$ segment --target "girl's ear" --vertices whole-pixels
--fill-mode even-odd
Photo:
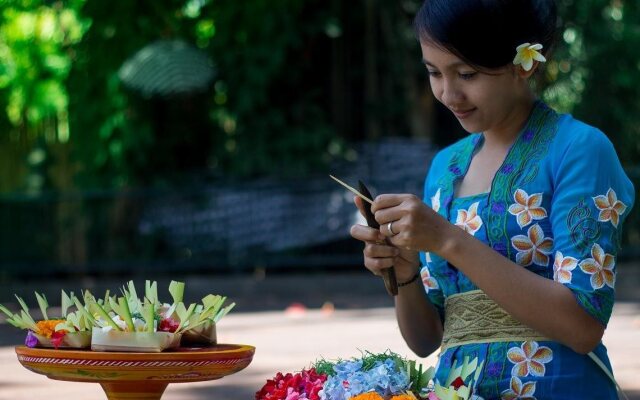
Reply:
[[[538,61],[534,61],[532,68],[528,71],[525,70],[521,65],[517,65],[515,66],[516,70],[516,72],[520,78],[527,80],[533,75],[539,66],[540,63]]]

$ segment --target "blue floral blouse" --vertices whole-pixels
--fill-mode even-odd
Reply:
[[[483,142],[482,134],[473,134],[439,152],[434,159],[425,183],[424,201],[445,218],[519,265],[539,275],[566,285],[573,293],[578,304],[604,325],[609,321],[613,307],[617,252],[619,248],[622,224],[629,212],[634,200],[634,188],[622,168],[612,144],[602,132],[567,115],[558,114],[539,101],[534,107],[527,123],[495,176],[489,193],[454,199],[454,187],[464,176],[475,152]],[[444,383],[454,360],[460,365],[465,356],[485,362],[474,393],[485,399],[617,399],[615,387],[602,370],[586,355],[582,355],[555,341],[526,341],[466,344],[445,349],[439,357],[436,379]],[[435,254],[422,253],[422,280],[428,296],[444,318],[443,306],[445,297],[478,289],[464,274]],[[611,369],[605,347],[601,342],[593,352]]]

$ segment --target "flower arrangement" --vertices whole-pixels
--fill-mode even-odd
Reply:
[[[202,304],[198,304],[191,310],[185,308],[183,301],[184,283],[180,282],[172,281],[169,287],[169,291],[173,298],[173,305],[163,304],[161,314],[164,318],[169,319],[176,316],[183,322],[184,330],[182,337],[182,344],[188,345],[203,344],[205,345],[217,343],[216,324],[219,320],[230,312],[235,306],[235,302],[223,307],[227,298],[224,296],[209,294],[202,299]]]
[[[30,314],[28,306],[20,297],[16,296],[22,309],[19,313],[13,313],[0,304],[0,311],[8,316],[7,322],[19,328],[29,330],[25,341],[26,346],[86,348],[99,351],[128,351],[157,352],[180,345],[183,335],[192,335],[196,339],[186,340],[187,344],[216,344],[215,324],[234,307],[235,303],[223,307],[226,297],[215,295],[208,295],[202,299],[202,304],[191,304],[187,307],[183,301],[184,283],[172,281],[169,286],[169,291],[173,299],[173,304],[164,304],[159,301],[156,282],[146,281],[144,296],[139,298],[133,281],[129,281],[121,290],[121,296],[112,295],[108,290],[103,298],[96,298],[89,290],[82,292],[82,298],[78,298],[72,292],[69,296],[62,290],[62,318],[49,318],[47,311],[49,306],[45,296],[36,292],[36,297],[44,320],[36,322]],[[67,312],[73,306],[77,307],[75,312]]]
[[[169,291],[173,299],[173,304],[163,304],[158,300],[157,283],[146,280],[144,300],[138,298],[134,284],[131,280],[127,286],[122,288],[122,297],[111,297],[107,294],[104,302],[97,301],[92,295],[85,293],[85,307],[95,313],[95,318],[86,313],[93,325],[92,342],[91,346],[93,350],[110,351],[135,351],[158,352],[168,348],[179,347],[183,333],[195,329],[219,319],[231,310],[235,304],[222,308],[225,297],[210,295],[204,298],[202,305],[191,304],[187,307],[183,302],[184,282],[171,281]]]
[[[76,299],[72,291],[69,296],[65,291],[61,291],[61,318],[49,318],[49,304],[44,294],[34,293],[36,297],[43,319],[37,322],[33,318],[25,301],[21,297],[16,297],[22,309],[19,313],[13,313],[0,304],[0,311],[7,315],[7,322],[17,328],[27,330],[27,336],[24,344],[30,347],[38,346],[60,348],[84,348],[89,347],[91,335],[91,324],[79,311],[68,313],[69,308],[73,306]]]
[[[279,400],[283,399],[290,400],[320,400],[319,393],[322,390],[324,383],[327,379],[327,375],[318,373],[314,368],[293,374],[289,373],[285,374],[279,373],[272,379],[267,380],[267,383],[256,394],[256,400]]]
[[[388,351],[380,354],[365,353],[360,357],[332,362],[325,360],[318,361],[310,368],[295,374],[283,374],[279,372],[256,393],[255,400],[418,400],[422,399],[433,400],[461,400],[480,399],[472,394],[474,384],[483,365],[478,366],[477,359],[470,361],[466,358],[460,367],[454,364],[444,386],[437,382],[431,383],[435,374],[434,367],[429,367],[426,371],[414,361],[410,361],[392,352]]]

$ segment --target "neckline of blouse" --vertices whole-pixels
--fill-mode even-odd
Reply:
[[[546,104],[540,99],[535,100],[525,123],[519,132],[514,141],[509,148],[500,166],[497,170],[492,179],[488,192],[478,193],[461,197],[455,196],[457,186],[464,178],[468,172],[471,162],[473,158],[482,146],[485,140],[483,132],[475,133],[478,135],[473,147],[473,149],[467,161],[463,172],[452,182],[454,194],[452,201],[459,199],[463,200],[471,197],[485,195],[490,196],[493,191],[496,176],[505,166],[510,157],[510,155],[515,146],[521,141],[522,137],[525,133],[530,131],[530,126],[533,118],[536,114],[537,110],[546,108]]]

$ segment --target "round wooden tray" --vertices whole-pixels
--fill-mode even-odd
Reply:
[[[87,350],[59,350],[21,346],[15,348],[19,362],[26,368],[36,373],[45,375],[52,379],[79,382],[93,382],[101,385],[110,400],[135,399],[145,400],[160,399],[164,391],[169,383],[195,382],[218,379],[237,372],[249,365],[256,349],[252,346],[232,344],[219,344],[211,347],[201,348],[182,348],[156,353],[98,352]]]

